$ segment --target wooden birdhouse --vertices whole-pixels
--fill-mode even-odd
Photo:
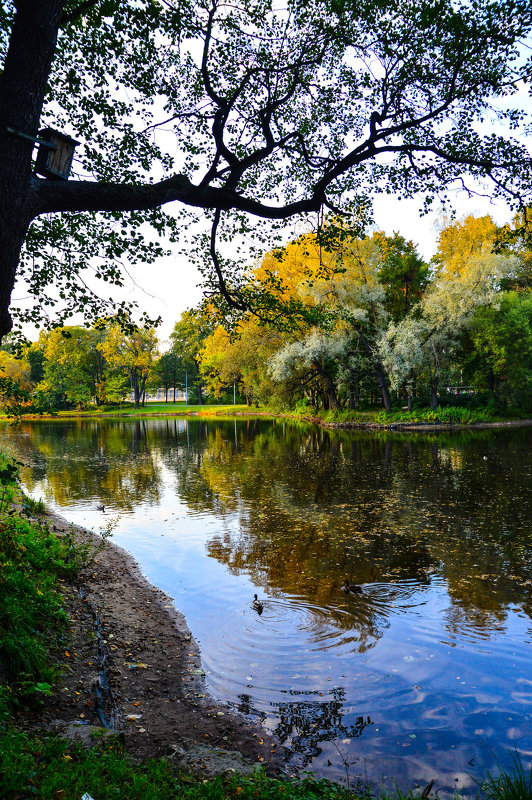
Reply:
[[[63,179],[67,180],[69,175],[73,158],[75,148],[79,142],[61,133],[50,128],[39,131],[39,137],[40,141],[35,166],[35,172],[47,178]]]

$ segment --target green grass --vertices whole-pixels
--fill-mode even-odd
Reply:
[[[60,538],[51,530],[46,522],[35,519],[35,514],[43,511],[42,504],[25,498],[16,485],[18,463],[0,455],[0,685],[3,701],[11,708],[32,701],[49,692],[57,673],[57,654],[67,640],[68,620],[63,608],[61,581],[72,578],[91,560],[90,547],[74,548],[68,538]],[[20,513],[16,510],[15,501],[23,508]]]
[[[410,412],[397,409],[389,413],[382,409],[376,410],[355,411],[344,409],[337,411],[320,411],[314,412],[314,416],[328,423],[367,423],[383,426],[398,423],[423,424],[470,424],[492,422],[499,420],[519,417],[519,415],[510,415],[506,417],[498,416],[492,408],[474,408],[443,406],[435,410],[428,408],[416,409]]]
[[[379,412],[377,416],[377,421],[383,423],[396,422],[454,424],[465,424],[489,422],[494,421],[495,414],[492,409],[470,408],[447,406],[433,410],[429,408],[425,409],[417,409],[410,412],[398,411],[389,414],[383,411]]]
[[[0,796],[6,800],[35,797],[45,800],[78,800],[85,792],[97,800],[202,800],[345,800],[370,800],[369,792],[355,792],[331,781],[305,776],[301,781],[269,778],[261,772],[248,779],[237,775],[219,776],[209,780],[198,779],[186,773],[177,773],[166,759],[152,759],[139,763],[126,755],[118,737],[108,737],[89,749],[48,734],[34,735],[0,723]],[[513,769],[479,783],[478,798],[484,800],[532,800],[531,775],[526,775],[517,755]],[[407,793],[379,794],[380,800],[413,800],[420,795],[417,790]]]
[[[124,754],[118,738],[110,737],[89,750],[49,735],[34,736],[8,726],[0,731],[0,796],[6,800],[35,796],[45,800],[55,800],[59,797],[69,800],[78,800],[85,792],[97,800],[118,798],[125,800],[239,800],[353,800],[353,793],[338,785],[325,780],[306,779],[301,782],[275,780],[258,773],[256,777],[245,779],[235,775],[202,781],[185,774],[177,774],[165,759],[152,759],[139,764]]]
[[[76,409],[58,410],[53,412],[53,418],[108,417],[129,415],[138,416],[166,415],[173,416],[178,416],[190,414],[198,414],[207,416],[220,415],[226,415],[257,412],[245,404],[235,405],[231,404],[219,405],[212,404],[196,405],[189,405],[179,402],[166,404],[162,402],[151,402],[137,408],[131,403],[123,403],[83,409]],[[0,419],[8,419],[7,415],[0,415]],[[26,416],[37,418],[35,414],[30,414]]]
[[[499,775],[493,775],[488,772],[487,777],[484,781],[479,783],[481,795],[486,800],[532,800],[532,767],[527,775],[517,752],[513,752],[512,755],[513,766],[511,770],[500,770]]]

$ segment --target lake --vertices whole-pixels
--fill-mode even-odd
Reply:
[[[210,692],[274,731],[290,750],[292,763],[337,780],[360,775],[376,786],[408,788],[434,779],[443,796],[457,789],[466,795],[476,793],[475,780],[498,763],[508,765],[516,748],[526,766],[532,758],[532,492],[532,428],[420,433],[332,431],[286,421],[243,418],[234,420],[153,418],[148,420],[55,420],[2,428],[2,443],[23,460],[22,479],[27,491],[72,521],[97,531],[113,525],[115,542],[131,552],[150,581],[171,595],[200,645]],[[346,595],[340,590],[345,579],[363,585],[363,594]],[[264,605],[261,615],[252,606],[254,592]]]

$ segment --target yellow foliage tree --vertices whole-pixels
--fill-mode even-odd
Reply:
[[[134,406],[138,407],[146,386],[150,371],[158,357],[158,341],[154,330],[137,329],[132,334],[125,334],[118,325],[111,325],[105,338],[99,347],[109,367],[117,373],[129,379],[134,398]]]
[[[247,404],[263,399],[268,395],[272,382],[265,368],[268,359],[282,343],[282,335],[271,326],[261,326],[253,317],[247,317],[240,325],[238,338],[231,338],[229,334],[222,326],[218,326],[205,343],[201,357],[201,373],[204,379],[209,393],[219,398],[228,387],[235,382],[239,385],[239,390],[245,395]]]
[[[497,227],[490,215],[479,217],[470,215],[454,223],[444,219],[437,243],[437,250],[434,260],[439,270],[444,272],[451,278],[459,278],[464,269],[470,264],[473,256],[489,253],[492,251],[497,233]]]

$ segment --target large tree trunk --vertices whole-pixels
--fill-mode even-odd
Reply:
[[[334,382],[322,363],[317,358],[313,362],[315,369],[324,380],[325,384],[327,398],[328,408],[334,410],[340,410],[340,405],[336,393],[336,388]]]
[[[31,170],[33,143],[19,134],[33,137],[37,135],[42,107],[57,41],[57,33],[63,11],[63,0],[19,0],[9,46],[3,70],[0,74],[0,148],[1,158],[0,181],[0,338],[12,329],[9,307],[21,250],[34,214],[34,182]]]
[[[437,410],[438,406],[439,375],[437,372],[434,372],[430,379],[430,406],[433,411]]]
[[[407,383],[407,402],[408,410],[410,413],[413,409],[413,402],[415,381],[414,376],[413,370],[410,371]]]
[[[488,371],[488,390],[493,393],[494,393],[494,375],[492,366],[490,364]]]
[[[387,413],[390,413],[392,409],[391,401],[388,388],[384,369],[380,360],[375,355],[367,339],[363,333],[359,328],[356,328],[357,333],[363,346],[371,360],[379,383],[383,404]]]
[[[356,393],[355,378],[354,371],[350,369],[349,374],[349,409],[354,410],[356,406]]]
[[[383,404],[387,413],[391,413],[392,409],[392,406],[384,370],[380,361],[376,360],[374,364],[375,371],[377,376],[381,393]]]

